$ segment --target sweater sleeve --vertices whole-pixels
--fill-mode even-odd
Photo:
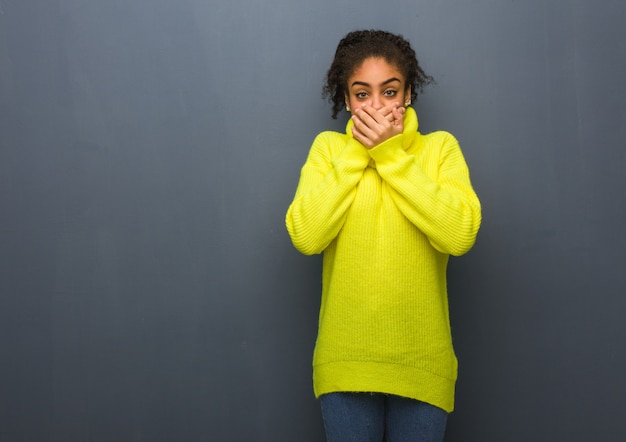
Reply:
[[[371,150],[370,154],[375,161],[379,173],[392,189],[391,195],[398,208],[412,223],[426,235],[434,248],[443,253],[459,256],[469,251],[474,244],[481,221],[481,205],[470,183],[469,171],[457,141],[450,133],[441,132],[442,139],[440,150],[427,161],[435,161],[435,173],[426,173],[413,155],[406,152],[402,147],[400,141],[401,135],[393,138]]]
[[[295,247],[302,253],[308,255],[321,253],[339,233],[345,220],[347,211],[353,202],[358,184],[370,160],[369,156],[365,148],[351,137],[346,139],[345,146],[333,156],[331,146],[331,137],[336,134],[325,132],[317,136],[311,148],[308,158],[301,171],[300,179],[294,199],[286,213],[286,226]]]

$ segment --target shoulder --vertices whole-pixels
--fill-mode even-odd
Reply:
[[[419,148],[431,150],[435,150],[441,152],[460,151],[460,146],[456,137],[450,132],[444,130],[441,130],[423,134],[418,133],[418,137],[416,137],[416,143]]]
[[[314,140],[311,148],[311,152],[324,153],[330,153],[342,148],[345,144],[347,142],[348,136],[345,134],[334,131],[323,131],[316,136]]]
[[[437,143],[446,144],[450,144],[450,143],[458,145],[458,141],[454,135],[447,131],[441,130],[437,131],[431,132],[427,134],[419,134],[423,140],[423,142]]]
[[[345,142],[346,137],[347,137],[345,133],[338,132],[328,130],[330,131],[323,131],[318,134],[315,138],[314,143],[319,142],[341,142],[341,141]]]

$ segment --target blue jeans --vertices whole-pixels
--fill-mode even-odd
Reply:
[[[439,442],[443,441],[448,414],[444,410],[429,404],[415,400],[392,395],[373,393],[331,393],[320,396],[320,400],[324,425],[328,442],[390,442]]]

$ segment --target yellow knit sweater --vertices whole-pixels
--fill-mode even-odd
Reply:
[[[456,139],[446,131],[423,135],[419,133],[417,116],[411,107],[405,114],[404,132],[369,150],[353,138],[349,121],[345,134],[325,131],[316,137],[302,171],[295,197],[287,212],[286,225],[295,247],[304,254],[323,254],[322,295],[318,336],[313,359],[315,396],[340,391],[389,393],[428,402],[449,412],[454,409],[454,390],[457,374],[457,362],[453,348],[449,321],[446,279],[448,255],[462,255],[473,246],[481,221],[480,203],[471,185],[468,169]]]

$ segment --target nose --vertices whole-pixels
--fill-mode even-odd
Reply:
[[[383,107],[383,103],[380,97],[376,95],[372,99],[371,105],[377,110],[379,110]]]

